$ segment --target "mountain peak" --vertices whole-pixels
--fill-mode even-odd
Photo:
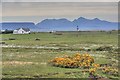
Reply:
[[[86,20],[86,18],[82,17],[77,18],[79,19]]]
[[[100,19],[99,18],[95,18],[92,20],[100,21]]]

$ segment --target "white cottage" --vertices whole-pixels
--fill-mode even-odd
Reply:
[[[30,29],[28,28],[19,28],[15,30],[14,29],[13,34],[29,34],[30,33]]]

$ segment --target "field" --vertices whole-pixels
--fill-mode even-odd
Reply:
[[[74,55],[74,53],[78,53],[82,54],[87,53],[91,55],[95,59],[95,63],[104,64],[108,64],[112,66],[114,68],[118,69],[118,53],[117,55],[118,48],[118,38],[117,31],[106,32],[94,31],[92,32],[61,32],[49,33],[45,32],[26,34],[17,35],[13,34],[4,34],[0,35],[1,37],[2,35],[2,57],[3,71],[2,69],[3,78],[88,78],[89,74],[90,73],[86,72],[83,75],[83,70],[85,69],[79,68],[66,68],[56,67],[49,64],[49,61],[54,58],[57,57],[62,57],[66,55],[70,55],[68,56]],[[110,74],[105,74],[100,70],[99,69],[96,73],[96,74],[101,76],[102,77],[111,79],[118,78],[118,76]]]

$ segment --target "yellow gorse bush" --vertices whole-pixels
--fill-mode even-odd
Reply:
[[[69,56],[65,57],[67,56],[63,57],[55,58],[49,62],[51,63],[51,64],[55,66],[62,67],[74,68],[81,67],[88,67],[92,66],[92,65],[94,62],[94,58],[88,54],[83,54],[77,53],[72,56]]]
[[[109,73],[114,74],[118,74],[118,69],[110,67],[104,67],[102,71],[104,73]]]
[[[71,56],[66,55],[62,57],[58,57],[51,60],[50,63],[51,64],[54,66],[58,67],[71,68],[76,68],[81,67],[79,68],[84,68],[85,71],[88,70],[86,71],[93,75],[96,75],[94,74],[98,72],[96,71],[102,69],[102,72],[107,74],[108,73],[115,75],[119,74],[118,73],[118,70],[114,68],[106,66],[104,67],[100,66],[100,64],[94,63],[95,60],[94,59],[91,55],[87,54],[88,53],[84,54],[77,53]]]
[[[95,74],[96,70],[96,68],[92,68],[90,70],[89,68],[89,72],[92,74]]]
[[[98,68],[100,67],[100,64],[92,64],[93,67],[97,69]]]

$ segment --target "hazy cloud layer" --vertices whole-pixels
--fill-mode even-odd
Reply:
[[[118,3],[116,2],[71,2],[73,3],[69,2],[58,2],[60,3],[56,2],[3,2],[2,5],[2,14],[3,12],[2,16],[3,21],[34,21],[36,23],[46,18],[66,18],[70,20],[72,20],[81,16],[88,18],[96,18],[96,17],[104,20],[113,21],[117,21],[118,19],[117,20],[118,10]]]

